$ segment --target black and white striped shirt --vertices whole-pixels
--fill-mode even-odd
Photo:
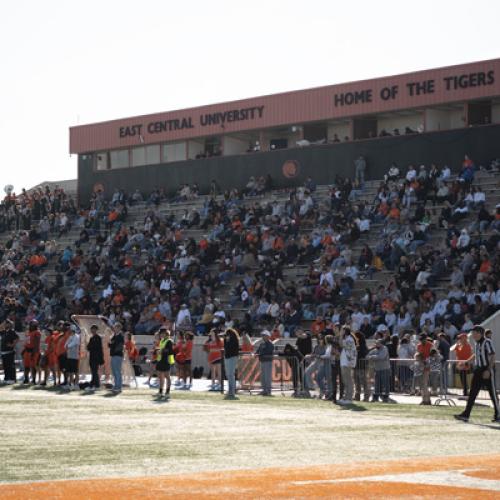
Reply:
[[[481,340],[475,343],[475,348],[474,367],[479,368],[487,368],[489,365],[489,359],[491,355],[495,353],[491,340],[486,338],[482,338]]]

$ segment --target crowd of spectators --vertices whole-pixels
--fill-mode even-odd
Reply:
[[[245,188],[221,192],[214,180],[208,197],[180,215],[162,211],[162,204],[196,200],[200,193],[197,186],[182,185],[172,199],[160,188],[145,198],[137,191],[129,195],[117,189],[109,201],[97,191],[86,206],[80,207],[59,188],[7,196],[1,206],[5,228],[10,234],[0,248],[0,320],[10,318],[21,331],[32,318],[49,327],[73,314],[100,314],[109,318],[111,324],[121,322],[125,331],[149,335],[165,324],[200,335],[209,333],[212,329],[234,327],[244,334],[267,329],[272,338],[295,336],[306,327],[316,339],[332,332],[336,325],[349,324],[359,349],[361,338],[382,339],[387,346],[394,335],[402,345],[419,333],[435,339],[442,332],[449,344],[500,306],[499,244],[500,208],[489,206],[487,196],[473,183],[478,167],[466,156],[458,176],[452,177],[449,166],[409,166],[404,172],[394,163],[372,197],[368,197],[364,178],[336,178],[325,198],[318,195],[316,183],[309,177],[303,186],[265,196],[272,188],[272,178],[250,178]],[[140,223],[129,224],[129,208],[146,200],[144,216]],[[56,239],[73,227],[79,232],[74,242],[62,245]],[[449,288],[439,290],[439,282],[449,276]],[[365,291],[359,295],[357,284],[363,279],[367,285]],[[199,230],[200,237],[193,236],[192,229]]]

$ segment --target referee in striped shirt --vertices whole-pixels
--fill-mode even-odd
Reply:
[[[495,352],[491,340],[485,337],[485,331],[483,327],[477,325],[473,327],[472,332],[475,343],[473,358],[473,376],[469,396],[466,407],[463,413],[455,415],[455,419],[467,422],[470,416],[471,411],[479,392],[483,387],[488,390],[491,399],[493,403],[495,413],[492,422],[496,422],[500,423],[500,414],[499,403],[497,398],[494,377]]]

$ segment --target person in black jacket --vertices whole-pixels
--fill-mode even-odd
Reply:
[[[310,333],[305,331],[301,329],[297,329],[295,333],[297,338],[296,343],[296,347],[298,351],[301,355],[300,367],[299,371],[300,391],[301,393],[305,391],[304,381],[305,363],[305,357],[312,353],[312,337]]]
[[[367,364],[366,357],[368,350],[366,340],[364,334],[360,331],[354,332],[354,336],[356,344],[357,354],[357,359],[355,369],[354,368],[355,395],[354,399],[359,402],[361,398],[361,391],[364,395],[364,401],[369,401],[370,397],[370,386],[368,381]]]
[[[116,394],[120,393],[122,389],[122,368],[124,349],[124,337],[121,323],[116,323],[114,327],[114,332],[110,339],[108,346],[110,350],[111,362],[111,366],[114,382],[112,391]]]
[[[16,380],[15,359],[15,348],[19,338],[14,329],[13,322],[7,319],[1,326],[0,331],[0,348],[4,373],[4,382],[9,385],[14,384]]]
[[[287,343],[284,348],[282,356],[284,356],[292,371],[292,379],[294,390],[293,396],[295,397],[300,396],[302,390],[303,370],[303,363],[304,357],[298,348],[289,343]]]
[[[224,366],[228,382],[228,390],[226,395],[226,399],[236,399],[236,369],[239,352],[239,342],[240,340],[238,332],[232,328],[228,328],[225,333],[224,340]]]
[[[101,336],[99,334],[97,325],[93,324],[90,329],[92,335],[87,345],[87,350],[89,354],[89,364],[91,372],[91,376],[90,389],[98,389],[100,385],[99,367],[104,364],[104,356]]]

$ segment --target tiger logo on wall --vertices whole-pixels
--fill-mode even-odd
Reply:
[[[99,183],[95,183],[93,187],[93,192],[95,193],[99,193],[99,192],[103,193],[104,191],[104,185],[102,183],[98,182]]]
[[[300,171],[300,166],[297,160],[286,160],[282,167],[282,172],[284,176],[285,177],[291,179],[297,177]]]

